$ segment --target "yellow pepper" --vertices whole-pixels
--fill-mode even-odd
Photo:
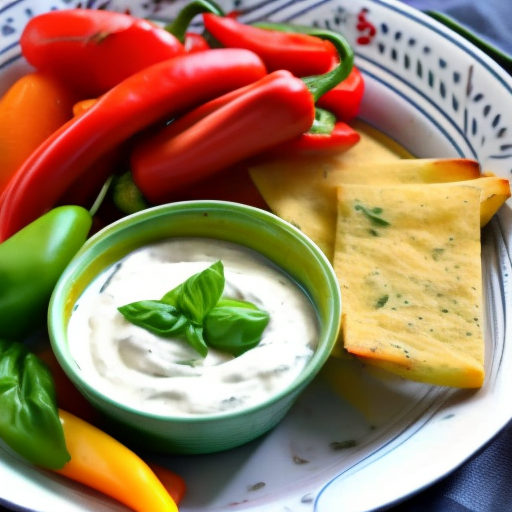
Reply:
[[[55,472],[82,483],[103,493],[123,503],[137,512],[178,512],[178,508],[175,502],[155,474],[144,461],[128,448],[104,432],[75,416],[69,413],[59,409],[59,416],[63,427],[67,449],[71,456],[71,460],[61,469]]]

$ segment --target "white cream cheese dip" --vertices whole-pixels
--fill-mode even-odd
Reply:
[[[318,323],[316,313],[307,296],[292,280],[260,255],[240,246],[216,240],[194,239],[175,239],[144,247],[130,254],[96,278],[77,301],[68,326],[68,336],[71,353],[89,383],[110,397],[133,408],[160,415],[204,415],[245,408],[262,402],[286,387],[298,377],[315,350],[318,337]],[[254,348],[237,357],[210,348],[204,360],[185,340],[159,337],[127,321],[116,308],[132,302],[144,300],[157,300],[191,276],[204,270],[219,259],[224,265],[225,282],[224,297],[248,301],[270,314],[270,321],[259,344]]]

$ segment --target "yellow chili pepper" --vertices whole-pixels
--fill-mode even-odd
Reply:
[[[82,483],[103,493],[123,503],[137,512],[178,512],[178,508],[175,502],[160,481],[146,463],[128,448],[104,432],[75,416],[59,409],[59,415],[64,431],[67,449],[71,456],[71,460],[61,469],[55,472]]]

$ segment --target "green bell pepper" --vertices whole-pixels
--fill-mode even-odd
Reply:
[[[77,206],[61,206],[51,210],[15,234],[0,245],[0,338],[20,341],[45,322],[49,300],[60,275],[76,253],[84,243],[91,227],[92,221],[90,213],[84,208]]]

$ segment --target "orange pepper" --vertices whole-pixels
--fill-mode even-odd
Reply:
[[[175,502],[164,486],[147,464],[128,448],[104,432],[75,416],[59,409],[59,416],[63,427],[67,449],[71,456],[71,460],[61,469],[54,471],[97,490],[121,502],[137,512],[178,512],[178,508]]]
[[[28,157],[44,140],[72,117],[72,107],[78,98],[71,90],[54,77],[40,72],[35,72],[26,75],[16,81],[0,100],[0,195],[14,173]]]
[[[73,105],[73,109],[72,109],[74,117],[75,116],[77,116],[85,112],[90,109],[93,105],[97,103],[98,99],[96,98],[92,98],[90,99],[80,100],[80,101]]]

